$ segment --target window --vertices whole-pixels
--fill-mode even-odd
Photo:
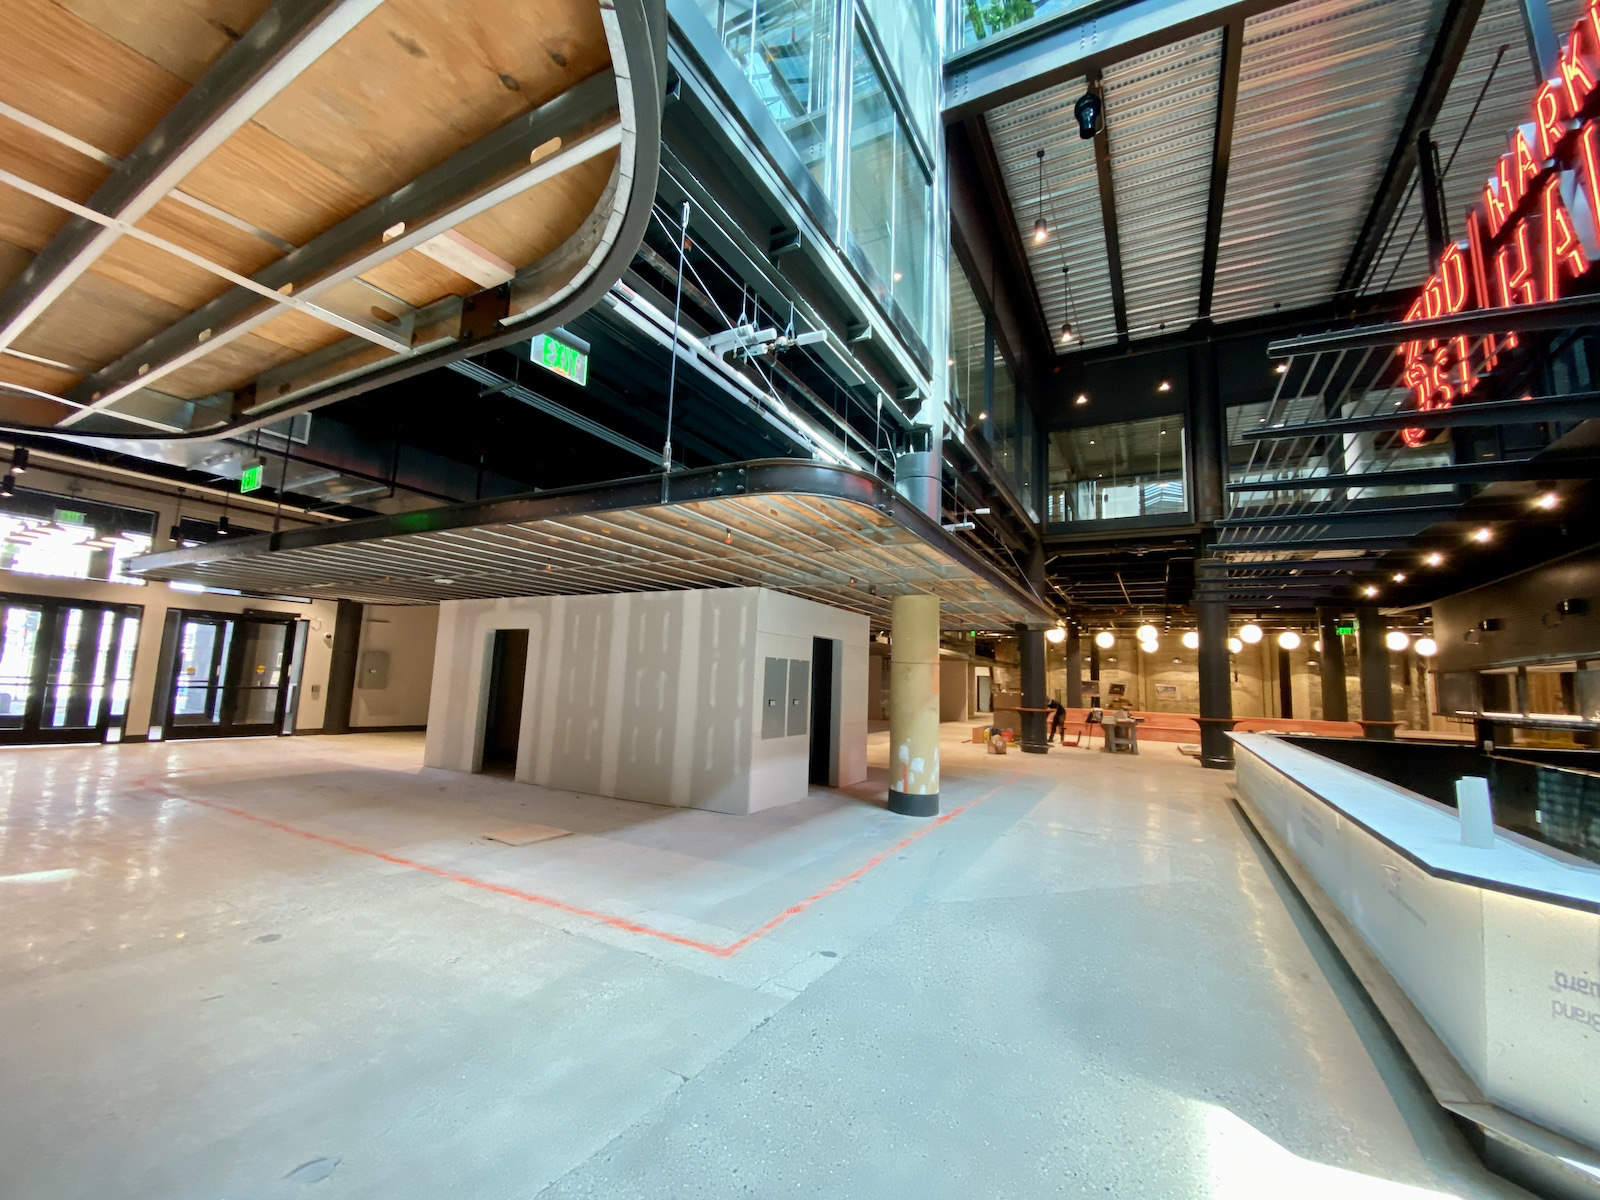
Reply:
[[[972,288],[960,266],[952,261],[950,274],[949,363],[949,384],[952,410],[962,425],[983,410],[984,382],[985,318]]]
[[[1175,415],[1057,432],[1049,436],[1049,490],[1047,522],[1055,523],[1187,513],[1183,417]]]
[[[892,103],[878,67],[866,47],[861,29],[856,30],[852,62],[851,129],[849,152],[849,235],[876,279],[873,288],[881,301],[893,301],[917,332],[925,333],[928,318],[931,203],[931,182]]]
[[[1088,0],[956,0],[954,7],[957,17],[956,46],[965,48],[1022,24],[1071,11],[1085,4]]]
[[[996,468],[1006,479],[1017,498],[1032,517],[1037,517],[1035,472],[1036,429],[1032,411],[1027,401],[1020,393],[1008,361],[995,347],[993,392],[983,429],[992,449],[992,459]]]
[[[123,574],[123,565],[130,559],[151,551],[155,514],[118,508],[46,493],[20,490],[0,508],[0,570],[33,575],[102,580],[139,586],[144,581]]]
[[[908,4],[903,0],[861,0],[885,57],[885,64],[900,86],[912,124],[927,142],[940,135],[937,119],[937,86],[941,71],[937,42],[936,6],[930,2]]]
[[[821,0],[701,0],[701,7],[768,112],[788,138],[810,174],[825,191],[828,186],[829,132],[832,4]]]

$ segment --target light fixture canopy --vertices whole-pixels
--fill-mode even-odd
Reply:
[[[1386,634],[1385,645],[1392,652],[1402,652],[1409,648],[1411,641],[1409,635],[1399,630],[1391,630]]]
[[[1095,644],[1102,649],[1109,649],[1115,645],[1115,635],[1110,631],[1106,630],[1098,633],[1095,638]]]
[[[1183,646],[1187,649],[1194,650],[1198,649],[1200,642],[1200,637],[1197,631],[1190,630],[1184,633],[1181,640]]]
[[[1299,648],[1302,640],[1300,634],[1293,630],[1284,630],[1278,637],[1278,643],[1281,648],[1287,651],[1292,651]]]
[[[1262,629],[1254,623],[1248,623],[1238,630],[1238,636],[1244,643],[1253,645],[1261,642],[1263,635]]]
[[[1414,643],[1413,648],[1418,655],[1425,658],[1429,658],[1435,655],[1438,649],[1436,641],[1429,637],[1421,637]]]

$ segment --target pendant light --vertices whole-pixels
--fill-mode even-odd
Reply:
[[[1035,244],[1041,244],[1047,240],[1049,232],[1049,227],[1043,213],[1043,171],[1045,152],[1041,149],[1037,151],[1038,169],[1038,216],[1034,228],[1034,240]]]
[[[1060,341],[1062,345],[1069,345],[1075,338],[1074,320],[1075,316],[1075,306],[1073,305],[1070,284],[1070,273],[1068,267],[1063,266],[1063,275],[1067,315],[1061,328]]]

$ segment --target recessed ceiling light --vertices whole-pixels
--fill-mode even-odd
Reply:
[[[1368,597],[1375,597],[1378,593],[1378,588],[1374,585],[1368,585],[1363,588],[1363,594]]]
[[[1164,380],[1160,382],[1157,388],[1158,392],[1165,393],[1171,391],[1171,386],[1169,381]]]
[[[1085,405],[1090,401],[1086,394],[1079,394],[1076,398],[1075,403],[1078,405]]]
[[[1289,368],[1288,363],[1280,363],[1275,368],[1275,372],[1279,374],[1286,374]]]
[[[433,582],[437,584],[441,584],[445,585],[452,584],[456,581],[452,578],[446,578],[440,577],[434,579]]]
[[[1442,565],[1444,561],[1443,555],[1439,551],[1429,552],[1425,559],[1426,565],[1436,567]]]
[[[1480,527],[1471,534],[1473,540],[1479,543],[1486,543],[1492,540],[1492,531],[1487,527]]]
[[[1547,491],[1539,496],[1536,502],[1537,507],[1546,510],[1551,510],[1557,507],[1560,501],[1559,495],[1553,491]]]
[[[1392,575],[1392,580],[1397,583],[1404,583],[1407,577],[1403,572],[1397,572]]]

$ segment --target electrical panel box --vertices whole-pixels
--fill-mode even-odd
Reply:
[[[764,668],[761,721],[761,739],[784,738],[786,726],[788,660],[769,656],[765,661]]]
[[[799,736],[807,734],[809,725],[809,692],[810,662],[803,660],[789,660],[788,678],[787,736]]]
[[[387,689],[390,665],[390,655],[387,650],[373,649],[362,652],[360,660],[356,686],[361,689],[382,690]]]

